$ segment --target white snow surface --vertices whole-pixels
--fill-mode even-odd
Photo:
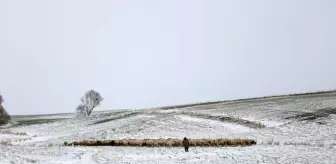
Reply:
[[[189,163],[196,164],[200,163],[251,164],[263,163],[267,164],[278,163],[285,164],[289,163],[336,164],[336,115],[332,113],[312,120],[300,120],[288,117],[298,113],[313,112],[326,108],[334,109],[336,105],[336,96],[328,94],[314,97],[299,96],[291,98],[286,98],[231,102],[168,110],[150,110],[115,112],[106,112],[96,113],[88,119],[69,118],[69,114],[65,116],[66,119],[48,123],[7,128],[5,129],[15,132],[26,132],[28,136],[22,136],[7,134],[0,134],[0,164],[14,163],[63,164],[77,164],[128,163],[145,164],[158,163],[162,164],[181,163]],[[63,146],[64,141],[71,142],[79,140],[141,138],[184,138],[249,138],[257,140],[257,145],[246,147],[215,147],[209,148],[191,147],[188,153],[184,152],[183,148],[156,148],[134,147],[67,147]],[[255,129],[243,125],[191,116],[188,112],[216,116],[231,116],[265,124],[267,128]],[[11,145],[1,144],[1,141],[11,141]],[[42,118],[56,118],[52,116],[46,116]],[[57,118],[61,118],[58,114]]]

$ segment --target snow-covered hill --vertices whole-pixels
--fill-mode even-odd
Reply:
[[[15,126],[5,129],[14,132],[27,132],[26,137],[13,134],[0,134],[0,163],[115,163],[204,163],[224,163],[228,164],[259,163],[331,163],[336,164],[336,105],[336,95],[332,93],[315,96],[306,96],[284,97],[270,99],[248,100],[233,102],[229,102],[176,109],[157,109],[133,111],[116,111],[96,113],[89,119],[77,119],[66,115],[62,117],[58,115],[55,121],[44,123]],[[182,148],[109,147],[66,147],[62,145],[65,141],[70,142],[78,140],[138,138],[185,138],[249,138],[257,140],[257,145],[249,147],[232,147],[206,148],[192,147],[187,154]],[[44,119],[56,118],[52,116],[40,116]],[[250,126],[255,124],[264,126]],[[24,118],[28,120],[37,118]]]

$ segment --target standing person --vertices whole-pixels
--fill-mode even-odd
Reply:
[[[185,136],[183,140],[183,145],[185,149],[185,152],[188,152],[189,146],[189,141]]]

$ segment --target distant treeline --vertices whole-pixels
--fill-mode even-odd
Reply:
[[[311,96],[321,94],[336,93],[336,90],[331,90],[327,91],[322,91],[312,92],[296,93],[280,95],[273,95],[260,97],[248,98],[239,99],[219,101],[202,102],[198,103],[186,104],[170,106],[161,107],[159,108],[165,110],[172,109],[181,108],[192,107],[202,105],[208,105],[221,103],[230,102],[246,101],[251,100],[257,100],[271,98],[278,98],[296,96]]]

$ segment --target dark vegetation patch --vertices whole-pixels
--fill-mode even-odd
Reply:
[[[292,116],[287,117],[284,119],[295,119],[301,121],[307,121],[316,120],[318,118],[323,118],[327,117],[331,114],[336,114],[336,108],[333,108],[329,107],[327,108],[319,109],[313,112],[301,112]]]
[[[27,133],[25,132],[14,132],[7,130],[0,130],[0,134],[6,134],[17,135],[24,136],[22,135],[27,135]]]
[[[138,112],[134,112],[132,113],[131,113],[123,115],[116,117],[105,119],[97,121],[91,124],[88,125],[95,125],[108,122],[117,120],[121,119],[126,118],[140,114]]]
[[[200,103],[186,104],[173,106],[161,107],[160,109],[166,110],[180,108],[192,107],[202,105],[209,105],[221,103],[224,101],[216,101],[214,102],[208,102]]]
[[[237,124],[252,128],[257,129],[263,128],[267,127],[263,124],[259,122],[246,120],[240,118],[236,118],[228,116],[213,116],[204,114],[200,114],[190,113],[186,115],[188,115],[192,117],[196,117],[199,118],[215,120],[223,122],[234,123],[232,124]]]
[[[16,120],[17,124],[15,124],[15,126],[19,126],[32,125],[38,124],[49,123],[61,120],[65,120],[67,118],[60,118],[56,119],[34,119],[20,120]]]
[[[178,105],[162,107],[159,108],[165,110],[180,108],[192,107],[196,106],[205,105],[209,105],[223,103],[231,102],[233,103],[243,101],[250,101],[261,100],[269,98],[282,98],[286,97],[286,98],[290,97],[299,96],[303,96],[307,97],[314,96],[322,94],[333,94],[332,96],[336,96],[334,94],[336,94],[336,90],[331,90],[327,91],[320,91],[314,92],[296,93],[292,94],[276,95],[267,96],[251,98],[246,98],[231,100],[217,101],[205,102],[188,104]]]
[[[17,119],[25,118],[38,117],[54,116],[60,116],[67,115],[71,115],[74,113],[57,113],[55,114],[46,114],[32,115],[12,115],[12,118]]]
[[[120,114],[125,113],[127,112],[123,111],[117,111],[119,112],[115,112],[103,113],[99,114],[99,116],[102,116],[107,117]]]

